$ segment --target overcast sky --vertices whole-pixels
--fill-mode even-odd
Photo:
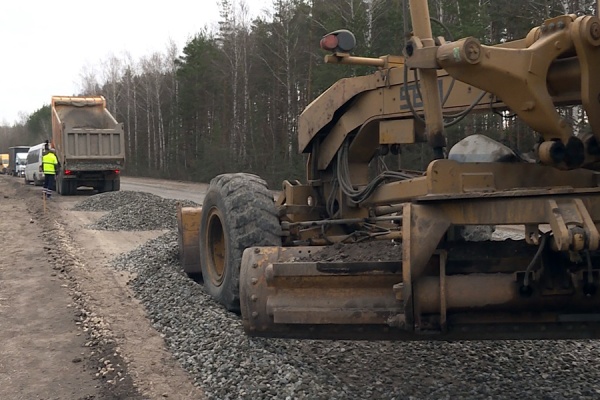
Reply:
[[[181,51],[188,39],[205,27],[216,28],[219,17],[218,0],[173,0],[163,1],[141,0],[105,0],[93,1],[71,0],[0,0],[0,125],[10,125],[19,120],[23,114],[28,115],[50,102],[51,95],[75,95],[81,87],[81,73],[87,69],[101,69],[101,65],[112,53],[120,59],[128,51],[135,61],[156,51],[164,52],[171,38]],[[259,15],[270,1],[260,0],[245,0],[251,15]],[[244,0],[234,0],[239,4]]]

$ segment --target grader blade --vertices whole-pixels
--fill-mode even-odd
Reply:
[[[247,249],[243,255],[240,280],[240,297],[244,327],[249,334],[258,336],[333,339],[391,339],[403,333],[390,326],[389,322],[403,312],[403,303],[397,300],[392,287],[402,281],[401,262],[362,262],[348,263],[292,261],[306,255],[313,253],[319,249],[314,247],[285,248],[281,247]]]
[[[600,337],[600,300],[581,291],[586,274],[568,275],[575,285],[560,283],[557,288],[547,281],[544,288],[527,294],[522,291],[522,273],[479,273],[423,277],[413,284],[412,306],[408,310],[403,299],[402,262],[353,262],[347,263],[298,261],[297,257],[316,248],[292,248],[270,247],[249,249],[244,252],[242,264],[240,286],[241,309],[245,331],[251,336],[294,338],[360,340],[469,340],[502,339],[576,339]],[[591,272],[597,281],[600,277],[600,271]],[[456,265],[465,260],[455,260]],[[438,263],[444,257],[436,257]]]
[[[176,212],[178,235],[178,245],[180,261],[185,273],[192,275],[200,275],[202,271],[199,260],[200,259],[199,248],[199,227],[202,211],[202,207],[184,207],[178,202]]]

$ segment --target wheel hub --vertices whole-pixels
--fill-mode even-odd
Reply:
[[[209,212],[208,221],[208,234],[206,238],[207,242],[206,248],[209,249],[210,253],[208,257],[209,264],[208,266],[209,278],[216,286],[220,286],[223,281],[225,270],[225,262],[226,246],[225,235],[223,227],[221,215],[216,208],[212,208]]]

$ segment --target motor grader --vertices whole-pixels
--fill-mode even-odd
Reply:
[[[248,174],[224,174],[212,179],[201,209],[178,209],[182,261],[187,272],[202,274],[206,291],[230,310],[240,311],[247,334],[258,336],[337,339],[443,340],[600,338],[600,230],[600,173],[596,171],[600,158],[600,19],[592,15],[564,15],[548,19],[522,39],[488,47],[471,37],[453,41],[433,36],[427,1],[411,0],[410,9],[413,31],[400,56],[360,57],[350,55],[356,41],[351,33],[341,29],[322,38],[320,46],[328,52],[326,63],[374,66],[377,70],[370,75],[341,79],[313,101],[298,118],[298,148],[307,155],[306,182],[285,181],[276,199],[261,178]],[[463,118],[468,112],[514,113],[538,139],[533,159],[529,159],[479,133],[448,149],[445,131],[449,119]],[[373,174],[372,162],[383,155],[423,141],[431,147],[432,160],[424,172],[386,170]],[[590,128],[575,135],[573,126],[557,111],[563,105],[583,108]],[[483,227],[520,229],[517,239],[498,240],[485,232],[474,239],[464,232]]]

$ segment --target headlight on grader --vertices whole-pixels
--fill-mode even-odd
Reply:
[[[322,38],[320,42],[320,46],[323,50],[330,51],[336,53],[349,53],[353,50],[356,45],[356,41],[355,37],[351,31],[345,30],[337,30],[326,35]]]

